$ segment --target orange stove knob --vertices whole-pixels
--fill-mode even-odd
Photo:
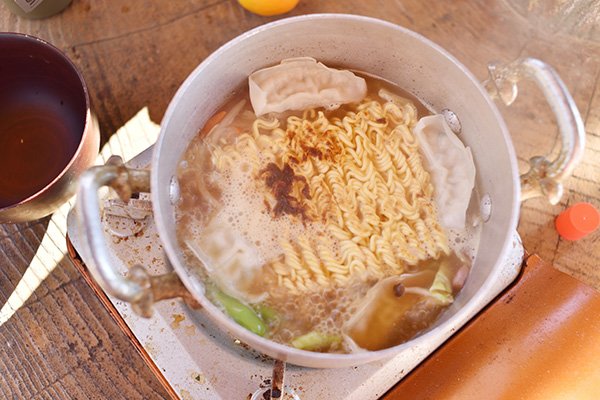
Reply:
[[[592,203],[581,202],[573,205],[562,212],[555,220],[555,227],[561,237],[568,240],[577,240],[581,239],[595,231],[600,224],[600,213]]]

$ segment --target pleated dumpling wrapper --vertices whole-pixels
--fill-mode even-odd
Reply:
[[[461,229],[465,228],[466,214],[475,180],[475,168],[470,148],[464,146],[460,140],[452,131],[441,114],[421,118],[414,129],[414,133],[418,140],[422,151],[425,157],[433,180],[435,191],[435,199],[441,224],[446,228],[453,229]]]
[[[291,110],[300,111],[317,107],[323,107],[334,109],[341,105],[360,101],[366,96],[367,88],[365,80],[350,71],[330,68],[310,57],[283,59],[280,64],[256,71],[249,76],[249,93],[252,106],[256,115],[260,116],[272,112],[278,113]]]

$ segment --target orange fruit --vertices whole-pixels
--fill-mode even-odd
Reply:
[[[299,0],[237,0],[242,7],[251,12],[263,16],[272,16],[281,14],[286,13],[290,11],[298,4]]]

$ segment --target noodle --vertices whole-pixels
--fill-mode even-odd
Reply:
[[[311,231],[294,238],[283,235],[280,240],[281,256],[266,261],[263,272],[274,277],[276,285],[294,294],[330,287],[348,285],[354,278],[365,281],[400,274],[406,267],[427,259],[434,259],[450,252],[447,237],[440,225],[433,199],[434,191],[429,174],[424,167],[417,140],[411,132],[417,121],[416,110],[412,104],[389,101],[383,103],[366,98],[355,110],[342,117],[327,117],[323,112],[312,109],[304,112],[302,117],[289,116],[284,130],[277,119],[256,118],[250,131],[211,144],[211,160],[217,172],[225,176],[242,165],[250,169],[257,192],[263,194],[265,207],[274,218],[285,217],[298,219],[306,227],[317,227]]]

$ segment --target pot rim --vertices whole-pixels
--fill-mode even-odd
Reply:
[[[489,292],[501,271],[500,265],[507,256],[512,236],[516,229],[519,215],[520,187],[516,154],[506,125],[498,109],[480,82],[468,69],[446,50],[422,35],[397,24],[376,18],[351,14],[319,13],[285,18],[259,26],[241,34],[223,45],[211,54],[189,74],[172,99],[161,122],[161,131],[153,151],[152,160],[151,188],[158,188],[158,174],[154,173],[163,145],[164,131],[191,83],[201,75],[206,66],[214,62],[226,51],[251,37],[276,27],[300,22],[333,19],[349,20],[384,26],[420,41],[443,55],[459,68],[476,86],[494,115],[497,122],[500,126],[509,156],[513,178],[511,213],[509,227],[503,236],[503,243],[499,256],[486,279],[469,300],[449,319],[402,344],[381,350],[345,354],[333,353],[321,353],[298,349],[259,336],[242,327],[226,315],[204,296],[204,289],[200,280],[185,271],[178,261],[179,246],[172,240],[161,241],[168,258],[172,261],[173,266],[185,286],[208,312],[209,316],[222,328],[226,329],[231,335],[245,343],[257,343],[271,351],[270,355],[285,361],[289,358],[300,359],[310,359],[315,362],[323,363],[332,368],[358,365],[377,360],[389,358],[403,350],[418,346],[432,337],[449,333],[452,319],[465,318],[477,311],[477,302]],[[159,211],[157,190],[151,190],[155,221],[160,235],[167,223],[166,219]],[[298,365],[315,366],[307,363],[298,363]]]

